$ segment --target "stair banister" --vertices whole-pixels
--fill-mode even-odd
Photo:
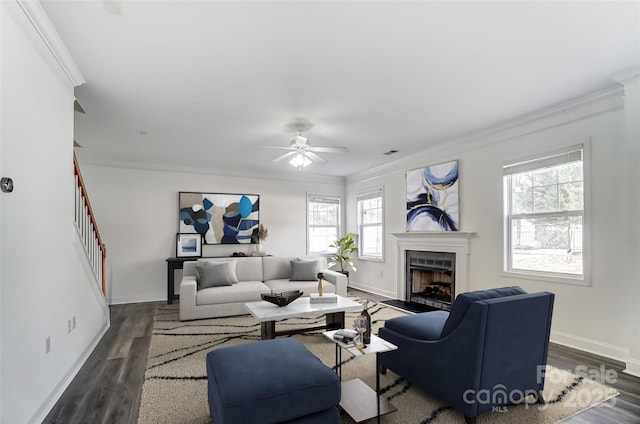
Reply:
[[[106,299],[105,266],[107,256],[106,247],[101,238],[84,182],[82,177],[75,152],[73,158],[76,189],[75,222],[90,264],[103,293]]]

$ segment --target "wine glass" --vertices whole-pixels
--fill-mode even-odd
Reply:
[[[367,327],[367,317],[360,315],[354,321],[354,325],[355,329],[359,332],[360,336],[360,340],[362,347],[366,347],[364,343],[364,332],[366,331]]]

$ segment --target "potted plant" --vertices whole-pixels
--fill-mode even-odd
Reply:
[[[339,271],[349,277],[349,272],[346,268],[348,265],[355,273],[356,269],[351,258],[352,255],[358,251],[355,240],[356,234],[352,233],[348,233],[338,239],[329,246],[337,250],[329,257],[330,261],[328,266],[331,267],[335,265],[339,265]]]
[[[252,233],[251,239],[251,243],[256,245],[256,253],[263,253],[262,246],[262,242],[268,237],[268,232],[267,228],[262,225],[264,224],[259,224],[258,228],[254,229]]]

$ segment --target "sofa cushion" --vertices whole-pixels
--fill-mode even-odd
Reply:
[[[291,281],[312,281],[317,280],[317,276],[320,271],[319,262],[316,260],[290,260],[291,268]]]
[[[471,304],[476,301],[522,294],[527,294],[522,288],[516,286],[507,287],[463,293],[457,296],[455,300],[450,314],[443,328],[441,337],[444,338],[453,332],[464,318]]]
[[[263,277],[263,281],[282,279],[291,279],[291,266],[290,261],[297,259],[293,257],[262,256]]]
[[[234,272],[232,272],[232,263],[223,263],[215,264],[211,263],[207,264],[196,265],[197,279],[196,278],[198,290],[211,287],[228,286],[238,282]]]
[[[424,340],[438,340],[442,332],[444,324],[449,316],[449,312],[445,311],[435,311],[431,312],[426,312],[394,318],[386,321],[384,327],[395,332],[415,339]]]
[[[206,305],[244,302],[261,301],[261,294],[265,293],[268,294],[272,290],[260,281],[240,281],[239,283],[228,286],[212,287],[196,291],[195,306]]]
[[[263,281],[263,274],[262,257],[219,257],[217,258],[202,258],[197,260],[196,264],[209,263],[236,263],[234,270],[238,281]],[[189,263],[185,262],[183,276],[191,270],[188,267]]]
[[[200,259],[196,261],[196,275],[198,282],[201,278],[200,273],[202,268],[209,266],[226,265],[225,267],[219,268],[217,272],[226,273],[231,283],[234,284],[239,281],[237,275],[236,271],[237,267],[237,259],[230,259],[223,258],[219,259]]]

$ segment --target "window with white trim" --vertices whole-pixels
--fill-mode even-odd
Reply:
[[[340,217],[341,211],[340,206],[340,197],[335,195],[307,194],[307,228],[308,232],[307,241],[307,250],[308,254],[317,254],[329,252],[336,249],[329,248],[329,245],[335,241],[340,233]]]
[[[357,198],[358,234],[358,258],[366,260],[383,260],[384,232],[384,215],[383,188],[378,188],[366,192],[358,193]]]
[[[517,273],[576,279],[585,279],[585,262],[583,258],[583,245],[585,209],[585,184],[583,160],[584,145],[579,145],[524,161],[519,161],[505,164],[503,168],[505,197],[505,271]]]

